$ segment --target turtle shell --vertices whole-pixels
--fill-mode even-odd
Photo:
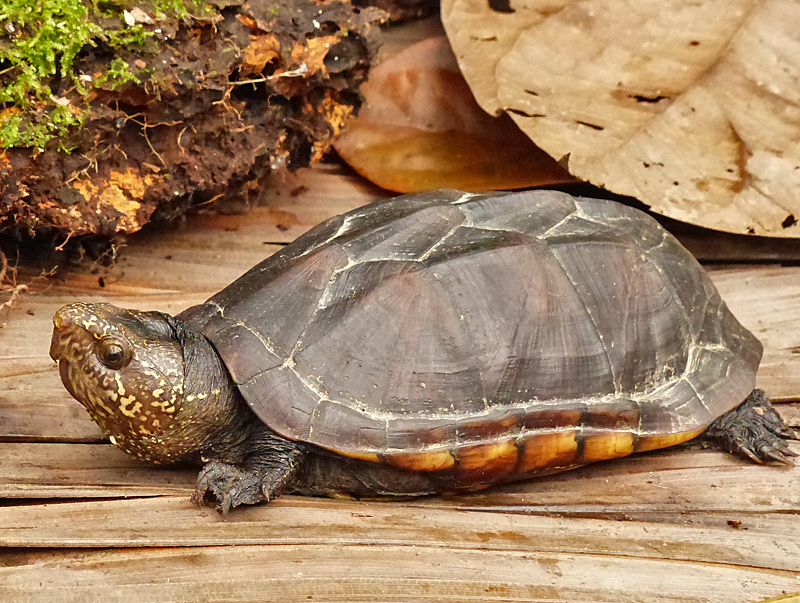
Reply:
[[[326,221],[257,266],[187,316],[213,343],[248,403],[262,421],[279,434],[348,456],[421,471],[450,471],[460,486],[514,479],[679,443],[697,435],[715,418],[740,404],[752,390],[763,347],[735,320],[701,266],[670,234],[645,213],[617,203],[544,190],[501,195],[441,191],[381,201]]]

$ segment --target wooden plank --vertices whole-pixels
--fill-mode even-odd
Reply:
[[[793,404],[782,404],[778,406],[781,415],[790,426],[800,427],[800,403],[795,403]]]
[[[451,601],[632,602],[663,603],[670,602],[746,603],[800,589],[800,575],[794,572],[654,559],[620,558],[568,553],[541,553],[488,550],[443,549],[439,547],[374,545],[250,546],[124,550],[54,553],[27,564],[0,568],[0,600],[17,603],[72,601],[112,603],[118,601],[158,602],[215,601],[341,601],[434,602]]]
[[[72,498],[150,496],[179,493],[189,493],[193,487],[197,471],[157,467],[143,463],[108,444],[15,443],[0,443],[0,498]]]
[[[800,511],[800,470],[749,465],[725,454],[695,450],[660,451],[471,495],[382,503],[364,503],[285,497],[272,505],[237,510],[223,521],[210,509],[197,509],[188,502],[197,471],[149,467],[107,445],[52,442],[99,442],[99,431],[61,386],[55,366],[47,356],[52,315],[59,305],[79,299],[175,312],[205,299],[256,263],[320,220],[386,194],[330,168],[282,184],[266,205],[245,216],[200,215],[187,219],[181,229],[150,229],[129,241],[118,264],[96,275],[86,271],[36,285],[35,294],[23,298],[0,330],[0,441],[0,498],[0,547],[51,547],[22,552],[4,549],[0,566],[0,601],[102,600],[107,601],[271,600],[458,601],[524,600],[571,601],[751,601],[799,589],[796,518]],[[736,315],[764,341],[766,352],[758,383],[782,399],[800,399],[800,338],[791,319],[800,311],[800,268],[738,267],[712,270],[712,277]],[[182,547],[73,552],[63,547]],[[798,407],[785,405],[788,418],[800,423]],[[60,499],[127,498],[63,503]],[[50,499],[50,504],[30,504],[25,499]],[[198,549],[195,545],[237,545]]]
[[[758,386],[763,388],[775,399],[798,399],[800,388],[800,331],[797,327],[797,318],[800,314],[800,267],[774,267],[752,266],[712,270],[711,276],[721,295],[740,322],[754,333],[764,345],[764,355],[758,375]]]
[[[248,545],[325,546],[396,546],[522,552],[584,554],[687,561],[800,571],[800,534],[795,530],[789,533],[736,529],[726,525],[718,528],[589,519],[544,517],[474,511],[456,514],[447,509],[409,506],[402,503],[383,504],[288,498],[267,506],[246,508],[223,519],[210,509],[199,510],[183,496],[119,501],[86,502],[25,507],[0,508],[0,547],[167,547]]]
[[[464,509],[478,508],[497,511],[548,514],[621,516],[636,513],[707,511],[800,513],[800,469],[756,465],[724,453],[700,450],[670,449],[595,464],[569,472],[511,484],[468,495],[419,499],[416,504]],[[129,456],[110,445],[29,443],[0,443],[0,498],[77,498],[162,495],[183,492],[187,498],[194,484],[196,470],[152,467]],[[800,443],[792,446],[800,453]]]
[[[337,164],[324,164],[313,168],[299,170],[293,174],[274,174],[271,182],[276,184],[264,188],[259,200],[259,211],[266,210],[265,219],[259,223],[274,225],[259,231],[267,234],[261,237],[271,243],[289,243],[314,226],[331,217],[377,200],[394,196],[394,194],[367,181],[348,167]],[[213,213],[205,217],[213,224],[216,219]],[[239,232],[243,232],[241,224],[236,222]]]
[[[35,382],[35,378],[30,378],[32,383],[30,389],[3,392],[0,388],[0,437],[8,440],[31,441],[62,441],[67,438],[74,442],[100,442],[105,440],[101,430],[88,416],[83,407],[75,402],[63,388],[59,380],[51,378],[47,379],[47,385],[39,387]]]

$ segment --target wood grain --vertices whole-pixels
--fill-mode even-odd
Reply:
[[[104,551],[56,554],[28,565],[0,568],[0,598],[5,601],[23,602],[46,601],[136,601],[140,602],[227,601],[554,601],[618,602],[623,601],[673,602],[682,601],[745,603],[800,588],[798,573],[718,564],[701,564],[648,558],[598,557],[591,554],[518,552],[514,551],[445,549],[435,546],[397,546],[376,544],[339,546],[250,546]]]
[[[594,519],[549,517],[479,511],[456,512],[444,507],[412,506],[402,503],[375,504],[286,497],[267,507],[246,508],[223,519],[210,509],[198,509],[183,495],[142,500],[86,502],[0,509],[0,545],[11,547],[170,547],[248,545],[319,546],[323,547],[374,546],[435,547],[458,550],[586,554],[606,556],[688,561],[800,571],[800,533],[787,534],[754,525],[707,527],[639,522],[612,522]]]
[[[110,444],[75,444],[15,443],[0,443],[0,465],[3,469],[0,479],[0,498],[77,498],[160,495],[179,492],[190,492],[195,480],[196,470],[179,470],[148,465],[126,454]]]
[[[652,452],[590,465],[573,471],[498,487],[470,495],[419,499],[421,505],[545,514],[623,516],[638,513],[701,511],[800,513],[800,472],[790,467],[756,465],[724,453],[705,450],[688,450],[684,447]],[[187,498],[194,484],[196,468],[178,469],[148,465],[128,456],[111,445],[91,444],[0,443],[0,463],[4,469],[0,479],[0,497],[19,498],[84,498],[130,496],[155,496],[183,492]],[[800,444],[792,444],[794,449],[800,453]]]
[[[0,330],[0,601],[417,601],[736,601],[749,602],[800,590],[800,469],[757,466],[694,444],[593,465],[570,472],[468,495],[389,502],[338,501],[287,496],[268,506],[236,510],[224,519],[188,503],[197,470],[148,467],[107,444],[80,405],[68,396],[48,355],[52,315],[61,304],[77,300],[106,301],[129,307],[177,312],[203,300],[318,221],[386,194],[335,168],[325,168],[283,181],[263,206],[244,216],[198,215],[174,229],[152,227],[129,241],[116,265],[97,274],[87,270],[32,284],[32,292],[0,318],[7,325]],[[762,266],[715,266],[710,273],[735,315],[766,344],[758,383],[780,400],[800,400],[800,267]],[[800,406],[786,403],[779,407],[790,422],[800,423]]]

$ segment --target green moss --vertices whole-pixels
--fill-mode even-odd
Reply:
[[[6,145],[6,147],[19,146],[20,138],[21,140],[20,130],[22,126],[22,115],[21,113],[5,115],[0,123],[0,138]]]
[[[111,63],[107,71],[95,80],[96,87],[108,90],[114,90],[119,88],[129,82],[133,82],[138,84],[142,81],[131,71],[130,66],[125,60],[117,57]]]
[[[132,45],[138,45],[143,44],[145,40],[153,35],[153,32],[147,31],[142,24],[136,24],[125,29],[119,30],[111,30],[104,32],[104,36],[109,45],[113,48],[118,48]]]
[[[102,41],[113,49],[122,50],[139,47],[152,36],[158,24],[131,23],[130,3],[72,0],[3,0],[0,5],[0,73],[0,148],[20,146],[42,149],[52,137],[67,135],[70,129],[82,124],[89,109],[83,97],[93,86],[116,90],[128,82],[141,83],[126,61],[118,56],[111,61],[106,71],[89,85],[73,72],[73,64],[79,52]],[[183,18],[187,16],[187,2],[195,8],[200,0],[152,0],[143,6],[146,12],[162,19],[169,16]],[[68,98],[55,98],[51,86],[58,77],[76,94],[67,94]]]

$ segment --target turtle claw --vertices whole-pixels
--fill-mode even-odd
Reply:
[[[755,463],[763,465],[764,461],[752,451],[746,447],[743,446],[736,448],[735,452],[747,458]]]
[[[212,505],[216,502],[216,511],[222,515],[226,515],[230,509],[245,504],[255,504],[267,499],[263,492],[264,473],[256,469],[248,470],[236,465],[217,462],[208,462],[198,476],[196,487],[191,499],[194,504],[201,505]]]
[[[715,420],[706,432],[705,437],[717,447],[732,453],[738,454],[756,463],[777,463],[794,466],[793,457],[800,456],[788,447],[786,439],[799,439],[796,431],[786,425],[762,390],[754,390],[743,404]]]
[[[765,445],[761,447],[760,454],[761,457],[769,460],[787,465],[794,466],[795,464],[791,457],[797,457],[798,454],[789,448],[787,444],[784,440],[779,440],[774,446]]]
[[[795,466],[795,462],[788,457],[796,457],[797,454],[787,449],[788,450],[769,450],[763,453],[769,460],[790,466]]]

